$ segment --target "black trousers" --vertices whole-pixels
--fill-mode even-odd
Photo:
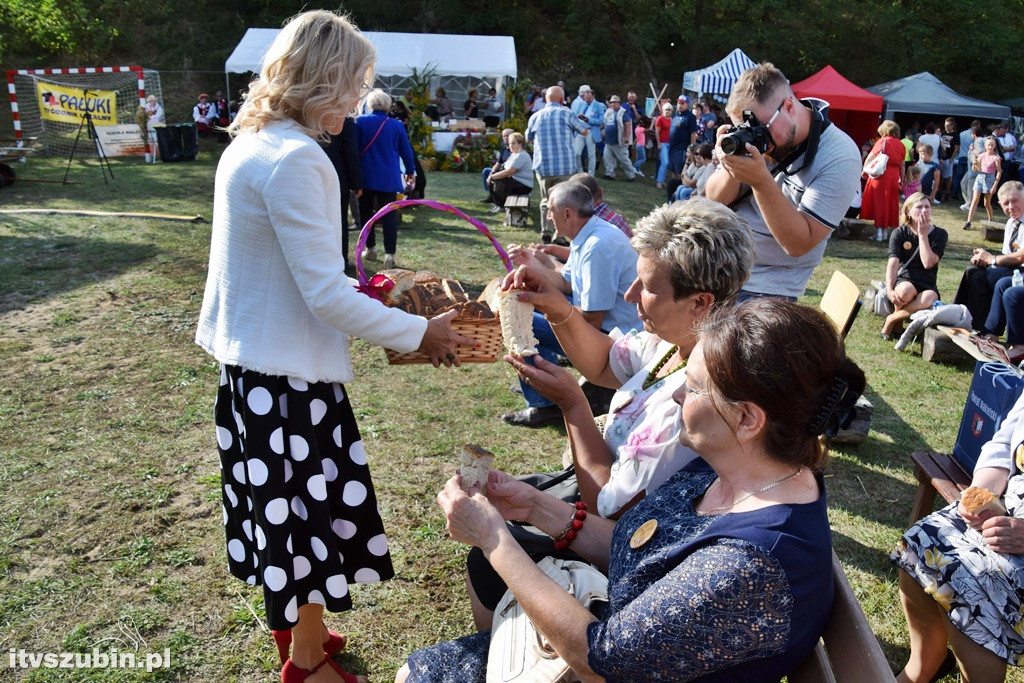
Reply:
[[[505,200],[512,195],[523,195],[531,193],[532,187],[526,185],[512,178],[508,178],[500,178],[491,183],[488,198],[493,204],[499,207],[504,207]]]
[[[1011,274],[1012,270],[1006,267],[994,266],[983,268],[971,264],[965,269],[953,303],[965,305],[972,316],[972,327],[977,330],[981,330],[990,311],[995,285],[998,280]]]
[[[360,217],[365,224],[379,209],[396,200],[396,193],[364,189],[358,203]],[[380,219],[379,223],[383,229],[384,249],[386,254],[395,254],[397,246],[398,216],[397,212],[392,211]],[[372,248],[376,246],[376,223],[367,237],[366,248]]]

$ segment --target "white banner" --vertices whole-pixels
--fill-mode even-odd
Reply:
[[[120,124],[112,126],[97,127],[96,131],[104,152],[108,157],[123,156],[144,156],[146,149],[146,143],[142,138],[139,125],[133,124]]]

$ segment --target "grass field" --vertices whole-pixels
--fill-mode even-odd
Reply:
[[[143,165],[141,160],[114,160],[115,181],[105,184],[95,161],[75,161],[68,186],[22,182],[0,190],[0,208],[94,209],[202,215],[203,222],[37,215],[0,215],[0,570],[0,680],[59,681],[277,681],[276,654],[263,624],[262,593],[228,576],[224,557],[218,471],[212,420],[217,365],[192,342],[204,285],[217,146],[210,145],[195,163]],[[368,451],[398,576],[390,582],[354,589],[356,610],[328,621],[350,637],[343,664],[378,681],[390,681],[407,654],[416,647],[470,632],[471,622],[461,576],[466,548],[447,540],[434,495],[452,473],[454,452],[464,442],[490,446],[502,466],[513,474],[559,467],[564,434],[558,429],[526,430],[505,426],[497,416],[519,405],[508,387],[514,373],[503,362],[442,372],[423,366],[388,366],[382,350],[357,342],[352,349],[358,378],[348,387]],[[858,448],[837,451],[826,471],[836,550],[894,668],[906,657],[906,635],[888,552],[906,524],[916,486],[907,455],[915,449],[951,449],[974,363],[926,364],[917,352],[897,353],[876,334],[882,320],[863,310],[848,339],[849,354],[866,370],[875,411],[869,440]],[[488,241],[453,215],[419,209],[406,213],[399,236],[399,266],[431,269],[478,289],[502,268]],[[5,653],[12,647],[34,652],[89,652],[94,646],[129,651],[137,645],[141,653],[171,651],[171,666],[150,673],[114,670],[12,669]],[[805,300],[815,304],[834,269],[840,269],[861,285],[882,276],[885,258],[882,244],[836,240],[812,280]],[[426,194],[482,218],[504,242],[536,240],[536,229],[505,228],[499,216],[484,214],[478,176],[431,173]],[[951,236],[939,277],[940,290],[950,299],[977,234],[961,232],[962,213],[943,204],[934,218]],[[664,199],[651,181],[605,183],[608,202],[633,222]],[[59,179],[65,170],[62,160],[36,159],[15,169],[24,178]]]

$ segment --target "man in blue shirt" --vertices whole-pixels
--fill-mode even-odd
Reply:
[[[605,107],[602,103],[595,100],[593,91],[586,84],[580,87],[580,94],[573,103],[571,108],[581,121],[587,125],[586,132],[576,137],[574,141],[575,167],[574,173],[582,171],[582,155],[585,146],[587,153],[587,163],[590,175],[594,175],[599,151],[597,147],[601,141],[601,131],[603,127]]]
[[[547,89],[545,107],[529,119],[526,137],[534,146],[533,167],[541,191],[540,210],[541,238],[543,243],[550,243],[554,237],[554,228],[548,217],[548,192],[556,185],[568,179],[576,170],[576,161],[573,145],[573,138],[587,130],[586,124],[561,103],[565,94],[559,86],[553,86]]]
[[[640,327],[636,306],[624,300],[624,295],[636,278],[637,253],[621,230],[594,215],[594,197],[584,183],[569,181],[556,186],[549,195],[550,214],[559,234],[571,240],[569,258],[560,271],[546,267],[535,258],[530,250],[517,247],[510,248],[510,255],[516,264],[529,269],[549,287],[565,294],[570,305],[592,326],[607,332],[617,328],[624,333]],[[519,382],[528,407],[501,416],[505,422],[516,426],[538,427],[561,421],[561,409],[527,384]],[[555,362],[562,349],[546,317],[535,311],[533,323],[539,354],[548,361]]]
[[[698,124],[696,118],[689,110],[689,97],[681,93],[677,100],[677,109],[672,121],[669,136],[669,149],[670,167],[673,173],[680,173],[684,167],[687,148],[697,140]]]

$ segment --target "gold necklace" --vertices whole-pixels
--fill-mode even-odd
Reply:
[[[712,513],[729,509],[757,494],[765,492],[794,478],[802,472],[802,465],[798,470],[778,480],[756,490],[745,494],[731,503],[727,505],[717,507],[703,511],[697,511],[697,515],[707,515]],[[720,482],[721,478],[717,478],[705,492],[704,500],[712,488]]]
[[[657,376],[660,371],[664,367],[671,357],[678,349],[678,345],[673,345],[655,366],[651,369],[642,385],[643,390],[649,389],[652,385],[686,366],[687,362],[685,359],[663,377],[659,378]]]

